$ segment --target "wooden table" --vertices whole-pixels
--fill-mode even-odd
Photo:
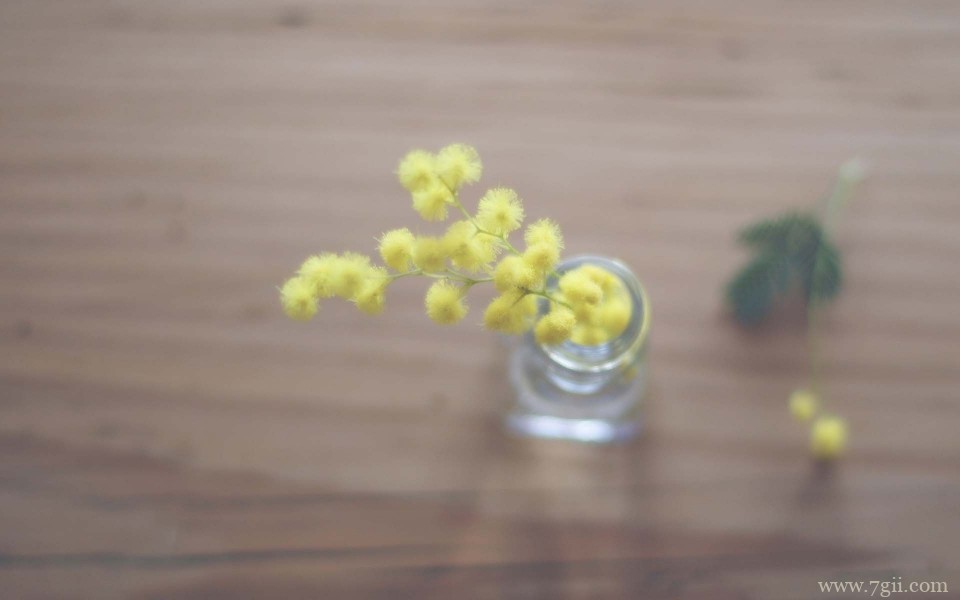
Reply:
[[[819,580],[943,581],[960,594],[960,270],[960,6],[947,0],[711,3],[440,2],[292,3],[31,0],[0,5],[0,598],[98,598],[816,598]],[[280,315],[275,288],[306,254],[320,250],[373,251],[373,235],[416,219],[391,173],[404,151],[456,141],[474,143],[485,157],[486,183],[516,186],[533,217],[551,215],[565,226],[569,253],[598,252],[627,260],[649,288],[654,308],[651,394],[645,438],[629,446],[595,447],[511,439],[499,422],[510,395],[497,338],[477,327],[481,299],[464,324],[442,331],[422,314],[423,282],[406,280],[391,290],[388,314],[373,320],[331,301],[308,327]],[[831,471],[815,469],[806,452],[806,431],[787,417],[786,397],[806,376],[803,324],[788,315],[752,336],[733,327],[721,303],[722,284],[746,256],[732,241],[737,228],[761,216],[817,202],[842,160],[867,158],[872,172],[837,232],[849,269],[845,293],[823,319],[830,401],[852,427],[850,455]]]

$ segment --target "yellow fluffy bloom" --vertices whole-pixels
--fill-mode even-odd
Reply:
[[[507,234],[519,228],[524,218],[524,210],[520,199],[514,190],[507,188],[494,188],[486,192],[479,202],[477,215],[477,219],[483,229],[498,235]]]
[[[452,256],[455,254],[466,250],[469,243],[475,236],[477,232],[476,227],[468,221],[464,220],[460,220],[452,223],[447,229],[444,235],[443,240],[448,254]]]
[[[527,247],[523,255],[524,261],[538,272],[545,273],[551,270],[557,264],[563,245],[563,239],[559,227],[551,219],[540,219],[527,227],[524,236]]]
[[[286,281],[281,289],[281,301],[284,312],[291,319],[303,321],[308,321],[314,316],[318,309],[318,304],[313,285],[301,277],[295,277]]]
[[[575,305],[583,304],[594,305],[598,304],[603,297],[603,290],[588,274],[576,269],[563,274],[560,278],[559,283],[559,287],[569,302]]]
[[[561,231],[558,225],[552,220],[547,218],[542,218],[528,226],[524,234],[524,240],[527,246],[534,246],[540,244],[546,244],[558,249],[563,249],[564,245]]]
[[[615,275],[609,271],[601,267],[594,265],[587,264],[581,266],[576,269],[589,276],[591,280],[601,287],[604,295],[609,295],[619,290],[622,291],[623,287],[621,280]]]
[[[353,299],[367,278],[371,268],[369,256],[348,252],[337,258],[335,265],[330,274],[329,281],[330,288],[336,296],[346,299]]]
[[[339,259],[333,253],[322,253],[324,254],[312,256],[305,260],[298,271],[298,275],[308,283],[314,291],[315,295],[321,298],[327,298],[333,296],[334,292],[330,283],[331,274],[337,266]]]
[[[415,236],[406,228],[400,228],[385,232],[379,241],[379,252],[382,258],[387,265],[397,271],[405,271],[409,269],[413,253],[415,242]]]
[[[496,288],[501,292],[505,292],[519,288],[522,289],[531,289],[537,286],[539,277],[536,272],[519,257],[510,255],[503,258],[497,265],[493,273],[493,277]]]
[[[443,184],[438,181],[434,181],[433,183],[413,193],[412,200],[413,207],[425,221],[442,221],[447,218],[448,210],[448,206],[453,203],[454,199],[451,193]]]
[[[479,155],[473,147],[463,144],[452,144],[440,150],[436,159],[436,173],[451,190],[457,190],[461,185],[478,181],[482,173],[482,165]]]
[[[370,270],[367,280],[360,287],[354,301],[357,306],[362,312],[372,315],[378,315],[382,313],[385,303],[385,291],[387,286],[391,281],[386,270],[380,267],[375,267]]]
[[[454,264],[458,267],[472,271],[478,271],[482,270],[495,259],[497,248],[493,243],[494,239],[489,236],[477,233],[476,227],[468,221],[457,221],[450,226],[442,239],[444,250]]]
[[[598,310],[597,316],[595,320],[596,324],[607,332],[611,339],[621,335],[630,322],[632,315],[632,306],[630,301],[626,297],[620,296],[615,296],[604,301]]]
[[[550,312],[539,320],[534,330],[536,339],[540,344],[547,345],[554,345],[559,344],[569,339],[576,324],[576,319],[574,313],[565,307],[555,306]]]
[[[397,171],[398,178],[402,186],[410,192],[417,192],[429,186],[436,179],[436,159],[431,153],[421,150],[413,150],[404,157],[399,164]]]
[[[559,247],[546,243],[538,243],[526,248],[522,255],[524,262],[538,273],[545,273],[554,268],[559,260],[560,252]]]
[[[441,240],[437,238],[424,236],[416,238],[412,258],[415,266],[426,272],[431,273],[442,272],[446,267],[446,255],[444,246]]]
[[[811,429],[810,440],[811,451],[816,458],[823,460],[838,458],[845,450],[848,435],[846,423],[843,419],[835,416],[821,416],[815,420]]]
[[[583,303],[571,304],[578,323],[596,325],[603,305],[599,304],[594,305]],[[554,296],[559,300],[570,304],[562,293],[559,293]]]
[[[489,329],[508,334],[519,334],[528,330],[532,324],[532,317],[537,313],[537,301],[535,296],[529,294],[525,295],[514,292],[509,292],[494,299],[487,307],[484,314],[484,326]]]
[[[574,343],[586,346],[598,345],[609,341],[611,338],[607,332],[600,327],[578,323],[571,335],[571,339]]]
[[[463,301],[461,289],[445,280],[440,280],[432,284],[427,293],[425,299],[426,312],[430,319],[439,324],[452,324],[461,320],[467,314],[467,308]]]
[[[817,396],[811,391],[804,389],[798,389],[791,393],[789,400],[789,409],[792,416],[797,420],[803,422],[809,421],[813,417],[817,410],[819,404]]]

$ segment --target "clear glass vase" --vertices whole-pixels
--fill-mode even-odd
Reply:
[[[640,432],[643,401],[647,385],[646,353],[650,324],[650,306],[645,292],[634,274],[621,262],[607,258],[594,256],[581,256],[563,262],[556,271],[560,274],[586,264],[602,267],[620,278],[631,298],[633,310],[629,324],[619,337],[600,345],[586,346],[568,341],[556,346],[541,346],[529,332],[515,348],[509,360],[509,377],[515,393],[515,400],[506,417],[507,428],[521,435],[575,440],[584,442],[605,443],[628,440]],[[540,307],[541,312],[547,311],[547,304],[545,300]],[[556,285],[555,277],[547,285]]]

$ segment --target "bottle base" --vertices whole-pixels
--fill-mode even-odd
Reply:
[[[604,381],[606,385],[596,390],[592,386],[589,393],[578,393],[558,384],[549,364],[535,349],[521,346],[515,349],[510,360],[510,378],[515,395],[513,406],[506,412],[505,423],[507,428],[517,435],[600,444],[622,442],[635,438],[642,429],[641,410],[646,378],[644,365],[640,364],[630,370],[630,374],[620,373]]]
[[[506,425],[509,430],[523,436],[551,439],[559,439],[598,444],[625,442],[635,438],[641,431],[641,421],[609,421],[601,419],[577,419],[527,413],[525,414],[515,412],[508,415],[506,419]]]

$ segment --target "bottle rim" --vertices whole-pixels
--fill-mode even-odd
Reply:
[[[649,336],[651,316],[650,304],[647,292],[634,273],[621,260],[595,255],[579,255],[564,261],[556,268],[556,274],[548,279],[547,287],[556,287],[558,280],[557,276],[586,264],[594,265],[608,270],[619,278],[631,297],[632,309],[631,318],[623,332],[618,337],[601,344],[586,346],[568,340],[558,345],[548,346],[537,343],[531,334],[532,342],[547,359],[568,369],[582,372],[597,373],[613,370],[632,363],[639,353],[644,351]],[[545,299],[540,305],[540,315],[545,314],[550,306]]]

